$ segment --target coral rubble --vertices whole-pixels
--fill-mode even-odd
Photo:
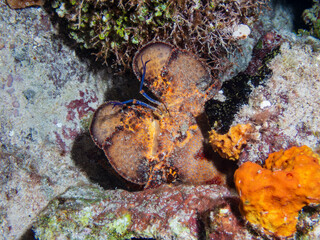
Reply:
[[[299,211],[305,206],[309,204],[320,204],[320,156],[316,154],[307,146],[301,147],[295,147],[270,154],[263,167],[255,163],[247,162],[241,165],[235,173],[234,177],[235,184],[241,200],[240,206],[240,210],[249,222],[262,227],[267,231],[275,234],[279,236],[289,236],[295,233],[297,224]]]
[[[80,133],[86,131],[81,123],[90,116],[95,108],[101,103],[111,77],[101,73],[94,74],[90,72],[88,66],[77,57],[73,50],[64,45],[62,41],[54,37],[56,33],[51,23],[49,15],[41,8],[27,8],[19,10],[11,10],[5,1],[0,1],[0,27],[1,31],[0,44],[0,141],[0,239],[25,239],[24,235],[39,212],[47,205],[50,200],[70,186],[82,182],[88,182],[88,171],[84,172],[79,163],[89,165],[88,156],[90,156],[90,167],[86,167],[91,171],[101,166],[95,165],[94,155],[97,151],[89,136]],[[79,146],[78,141],[80,135],[82,139],[87,139],[86,143]],[[102,178],[95,171],[94,178]],[[104,76],[104,81],[95,82]],[[75,145],[80,151],[75,150]]]
[[[229,132],[225,134],[218,134],[215,130],[211,130],[209,133],[210,144],[212,145],[213,149],[219,153],[221,157],[226,158],[232,160],[238,160],[240,155],[241,151],[249,138],[250,138],[250,134],[253,130],[253,127],[249,123],[247,124],[239,124],[230,128]]]

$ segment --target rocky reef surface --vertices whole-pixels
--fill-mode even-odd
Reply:
[[[139,90],[139,82],[131,72],[119,76],[111,67],[101,65],[77,50],[74,44],[61,37],[50,15],[41,8],[31,8],[12,10],[4,2],[0,2],[0,141],[0,239],[51,239],[55,237],[62,239],[91,237],[95,239],[106,239],[105,234],[111,239],[145,238],[158,239],[260,239],[264,232],[247,224],[238,211],[239,200],[232,184],[227,188],[215,183],[203,186],[167,186],[143,191],[120,178],[108,163],[102,151],[96,147],[89,135],[88,128],[91,117],[96,108],[106,100],[114,99],[122,101],[135,97]],[[250,54],[263,34],[266,40],[273,42],[276,35],[280,38],[278,53],[268,64],[273,74],[258,85],[249,82],[251,93],[246,104],[242,105],[232,118],[231,125],[251,123],[255,129],[255,133],[240,155],[238,165],[250,161],[262,164],[269,153],[297,145],[307,145],[319,153],[319,131],[320,127],[319,112],[320,65],[319,40],[311,37],[299,37],[292,32],[292,16],[289,11],[278,8],[261,16],[260,23],[240,45],[242,50],[228,57],[235,67],[222,79],[228,79],[247,68],[250,60],[258,67],[260,59]],[[296,237],[320,238],[320,229],[317,208],[307,208],[300,212]],[[226,99],[221,90],[216,99],[222,102]]]
[[[57,238],[74,239],[80,236],[84,239],[88,238],[99,239],[120,239],[141,238],[164,239],[199,239],[203,237],[219,238],[243,236],[249,232],[243,228],[243,221],[236,217],[239,213],[236,206],[238,202],[235,197],[231,195],[228,189],[223,187],[199,186],[185,186],[171,187],[163,184],[161,187],[133,193],[129,193],[123,190],[106,191],[92,186],[84,186],[71,188],[52,202],[39,219],[35,226],[36,234],[41,239],[53,239]]]
[[[80,183],[88,183],[88,173],[82,170],[81,164],[90,164],[85,161],[73,161],[87,156],[74,157],[81,154],[77,149],[88,150],[93,148],[96,153],[95,144],[86,144],[82,141],[90,142],[87,134],[80,131],[87,125],[88,116],[103,100],[105,91],[113,86],[113,81],[119,81],[114,85],[121,85],[121,77],[110,81],[110,74],[105,70],[93,75],[86,63],[79,60],[75,53],[60,40],[55,37],[56,33],[47,13],[40,8],[30,8],[18,10],[11,10],[5,3],[0,2],[0,23],[1,27],[0,44],[0,97],[1,101],[0,108],[1,168],[0,235],[8,239],[17,239],[25,233],[38,213],[44,208],[53,197],[65,191],[67,187]]]

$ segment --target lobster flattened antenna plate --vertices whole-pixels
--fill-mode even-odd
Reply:
[[[117,127],[121,126],[120,120],[123,116],[122,110],[123,106],[119,105],[114,106],[114,104],[109,102],[106,102],[99,106],[98,108],[93,115],[90,127],[90,133],[92,138],[97,145],[98,147],[102,148],[102,146],[106,138],[110,137],[115,131]]]
[[[113,167],[121,176],[127,180],[137,184],[143,185],[147,183],[149,176],[149,159],[151,158],[153,151],[153,147],[156,130],[156,125],[151,110],[141,106],[135,106],[129,107],[123,109],[120,114],[120,123],[112,134],[112,135],[106,138],[102,146],[103,149],[110,163]]]
[[[147,87],[159,98],[161,94],[161,84],[153,84],[163,80],[159,78],[163,68],[166,64],[169,57],[174,47],[166,43],[160,42],[155,42],[146,45],[139,50],[136,54],[133,60],[133,70],[138,79],[141,81],[143,70],[143,65],[141,61],[141,56],[143,61],[144,62],[149,61],[147,64],[147,69],[144,80]]]
[[[187,91],[193,94],[195,89],[189,88],[197,85],[198,91],[204,91],[208,89],[212,85],[213,81],[211,78],[210,73],[207,67],[203,64],[201,60],[191,53],[179,49],[175,49],[172,53],[168,61],[167,70],[172,76],[177,76],[172,80],[174,80],[173,85],[177,90],[182,89],[179,91]]]
[[[186,110],[191,112],[195,115],[199,114],[203,110],[204,102],[205,104],[207,90],[211,87],[214,82],[206,65],[201,62],[197,57],[190,53],[179,49],[175,49],[171,54],[165,69],[166,69],[164,76],[167,80],[170,87],[164,94],[163,98],[165,98],[169,106],[172,105],[181,106],[190,103]]]
[[[212,160],[208,159],[204,154],[204,144],[203,146],[204,139],[199,128],[198,128],[193,131],[192,136],[188,142],[181,147],[177,147],[171,155],[168,161],[175,166],[178,170],[179,178],[182,182],[186,183],[197,184],[203,184],[212,180],[219,176],[225,181],[223,176],[220,176]]]
[[[140,185],[145,185],[149,177],[149,167],[148,160],[146,157],[147,147],[137,142],[137,138],[135,133],[125,130],[118,132],[106,141],[111,144],[104,145],[103,149],[110,163],[113,167],[121,176],[127,180]]]

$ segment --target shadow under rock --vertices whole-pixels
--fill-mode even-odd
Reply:
[[[103,151],[97,147],[91,138],[89,130],[78,135],[74,141],[71,152],[72,159],[79,168],[86,173],[91,181],[98,184],[105,189],[122,189],[132,191],[142,190],[142,187],[127,181],[116,172],[109,162]],[[132,72],[128,71],[123,74],[116,74],[105,71],[105,75],[101,78],[106,81],[110,81],[108,85],[111,86],[106,92],[104,96],[104,101],[123,101],[135,98],[136,99],[143,100],[139,91],[139,81]]]
[[[104,101],[117,101],[121,102],[133,99],[139,100],[148,104],[155,106],[148,100],[139,92],[140,88],[140,82],[132,70],[128,70],[120,74],[105,71],[104,76],[102,76],[103,81],[108,82],[109,87],[107,91],[105,92],[104,97]],[[143,89],[152,99],[158,100],[151,91],[149,91],[147,87],[144,86]]]
[[[309,29],[309,25],[308,27],[304,21],[303,22],[302,14],[305,9],[311,8],[313,4],[313,0],[307,0],[303,1],[299,0],[274,0],[272,1],[273,5],[273,8],[279,8],[281,5],[287,11],[291,12],[293,19],[293,23],[294,31],[298,31],[298,29]]]
[[[114,62],[114,56],[111,56],[108,63],[104,62],[103,58],[98,58],[96,54],[100,51],[96,49],[89,50],[79,46],[81,45],[70,37],[70,30],[68,27],[68,23],[66,19],[59,17],[52,7],[52,1],[45,1],[43,8],[47,13],[49,17],[49,22],[54,26],[57,31],[58,29],[57,34],[52,36],[52,41],[58,44],[62,43],[67,46],[74,51],[81,61],[87,63],[88,67],[89,67],[89,71],[95,72],[105,68],[106,66]],[[120,67],[117,71],[121,71]]]
[[[31,229],[29,229],[21,236],[19,240],[36,240],[34,231],[30,228]]]
[[[208,121],[207,114],[203,113],[196,117],[196,121],[200,129],[205,140],[204,144],[203,145],[204,150],[204,154],[209,160],[213,161],[214,165],[219,172],[226,175],[226,180],[227,186],[233,188],[235,187],[234,182],[234,173],[238,167],[236,162],[223,158],[216,152],[213,149],[209,142],[209,132],[211,129]],[[215,183],[219,185],[219,182]]]
[[[93,183],[97,183],[105,189],[122,189],[131,191],[140,190],[140,186],[132,184],[121,177],[113,168],[110,164],[105,155],[104,152],[95,145],[90,136],[89,132],[85,132],[77,136],[72,147],[71,154],[72,159],[79,168],[86,173],[89,178]]]

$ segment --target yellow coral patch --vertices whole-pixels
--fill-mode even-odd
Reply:
[[[218,152],[221,157],[230,159],[231,160],[238,160],[240,154],[243,147],[247,142],[249,138],[253,128],[250,124],[239,124],[230,128],[229,132],[223,135],[219,134],[214,130],[213,130],[209,132],[210,138],[210,142],[214,150]]]
[[[293,147],[285,151],[281,151],[270,154],[263,167],[257,164],[250,162],[243,163],[236,172],[234,176],[236,188],[240,196],[240,211],[250,223],[261,226],[266,230],[280,236],[290,236],[296,231],[296,227],[299,211],[305,206],[312,203],[315,204],[320,204],[320,157],[316,154],[306,145],[301,147]]]

